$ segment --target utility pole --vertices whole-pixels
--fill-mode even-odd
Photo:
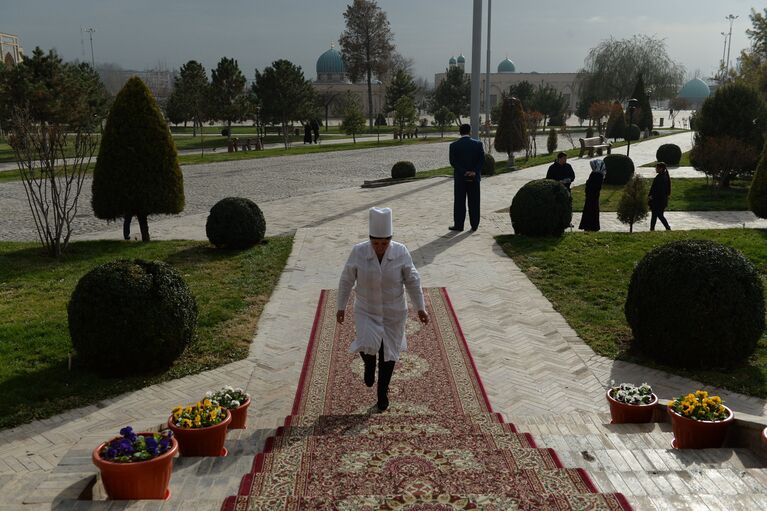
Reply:
[[[726,64],[725,58],[727,46],[728,36],[727,32],[720,32],[724,39],[723,52],[720,68],[721,71],[720,82],[724,81],[726,68],[725,67],[725,62]]]
[[[736,16],[729,14],[725,19],[730,21],[728,40],[729,38],[727,53],[727,65],[726,69],[729,73],[730,63],[731,38],[732,33],[732,29],[733,21],[740,16]]]
[[[482,0],[473,0],[473,20],[472,43],[472,62],[471,85],[470,120],[471,126],[471,138],[479,139],[480,90],[481,70],[481,36]]]
[[[91,54],[92,67],[95,71],[95,64],[93,47],[93,43],[92,36],[95,31],[95,29],[91,27],[90,27],[85,30],[85,31],[89,33],[90,44]]]
[[[491,6],[492,0],[488,0],[487,31],[486,69],[484,97],[485,105],[485,135],[488,141],[488,146],[487,151],[489,151],[490,128],[491,124],[490,119],[490,93],[491,45]]]

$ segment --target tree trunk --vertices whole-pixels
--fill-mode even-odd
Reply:
[[[140,229],[142,240],[142,242],[150,242],[150,237],[148,225],[147,214],[138,214],[137,217]]]
[[[369,114],[369,126],[372,131],[373,125],[373,112],[372,89],[372,73],[369,63],[367,69],[367,82],[368,92]]]
[[[285,149],[288,149],[288,143],[287,120],[283,117],[282,124],[282,130],[284,146]]]
[[[633,222],[631,222],[629,223],[630,229],[630,233],[633,233]]]

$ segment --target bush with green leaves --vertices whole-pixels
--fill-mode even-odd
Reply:
[[[264,216],[259,207],[250,199],[238,197],[228,197],[217,202],[211,209],[206,224],[206,234],[210,242],[218,248],[241,249],[248,248],[257,244],[263,240],[266,228]]]
[[[509,211],[512,225],[516,234],[532,236],[559,236],[563,234],[565,229],[570,226],[572,219],[572,201],[568,190],[558,181],[547,179],[541,179],[528,182],[517,192],[512,201]]]
[[[687,368],[709,368],[730,367],[741,362],[753,353],[765,327],[765,313],[764,292],[758,271],[741,252],[716,242],[705,240],[682,240],[663,245],[652,250],[638,263],[631,278],[624,310],[626,319],[633,332],[633,346],[656,362]]]
[[[92,207],[96,218],[112,220],[127,214],[135,214],[143,224],[149,214],[176,214],[183,211],[185,202],[183,178],[178,161],[176,148],[166,122],[150,91],[140,78],[134,76],[128,80],[115,99],[106,122],[93,175],[92,188]],[[142,241],[149,241],[148,227],[144,233],[142,228]]]
[[[484,164],[481,173],[482,176],[491,176],[495,174],[495,163],[496,165],[495,158],[490,154],[485,152],[484,157]]]
[[[550,155],[556,150],[558,143],[558,138],[556,130],[552,127],[549,131],[547,139],[547,151]]]
[[[639,175],[635,175],[626,184],[617,207],[617,216],[620,222],[624,224],[628,224],[630,228],[630,233],[633,233],[633,225],[646,217],[648,213],[647,190],[645,186],[644,181]]]
[[[750,210],[757,216],[761,218],[767,218],[767,142],[763,149],[752,181],[748,196],[749,206]]]
[[[664,162],[669,166],[678,166],[682,156],[681,148],[675,144],[663,144],[656,150],[656,161]]]
[[[627,126],[624,132],[623,139],[627,141],[629,140],[634,141],[640,140],[641,132],[640,127],[635,124],[630,124],[632,125]]]
[[[393,165],[391,171],[391,175],[392,179],[402,179],[415,177],[416,169],[413,163],[409,161],[399,161]]]
[[[181,275],[172,267],[164,262],[139,260],[117,260],[96,267],[82,277],[76,285],[68,305],[68,326],[77,361],[103,376],[121,376],[145,373],[168,367],[192,341],[195,331],[198,313],[196,301]]]
[[[633,161],[628,156],[621,154],[612,154],[605,157],[604,161],[606,168],[605,184],[622,185],[627,184],[634,174],[635,169]]]

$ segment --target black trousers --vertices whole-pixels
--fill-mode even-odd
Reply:
[[[466,203],[468,202],[469,221],[472,229],[477,229],[480,221],[480,183],[475,180],[468,182],[458,179],[454,179],[454,226],[460,229],[464,228],[466,213]]]
[[[666,230],[671,230],[670,226],[664,215],[665,208],[659,208],[651,207],[651,215],[650,230],[653,231],[655,230],[656,223],[659,218]]]
[[[392,361],[386,362],[384,359],[384,354],[383,341],[378,354],[378,383],[377,392],[379,402],[388,400],[388,390],[389,386],[396,362]],[[360,353],[361,356],[366,365],[371,364],[375,365],[377,356]]]
[[[123,229],[123,235],[125,240],[130,240],[131,225],[132,219],[135,215],[137,217],[141,232],[143,241],[149,241],[148,224],[147,217],[144,215],[137,215],[127,214],[124,216]]]

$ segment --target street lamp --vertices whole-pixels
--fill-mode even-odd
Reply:
[[[638,100],[633,98],[628,100],[629,122],[627,129],[627,157],[629,156],[631,139],[632,139],[632,132],[633,116],[636,109],[638,105]]]

